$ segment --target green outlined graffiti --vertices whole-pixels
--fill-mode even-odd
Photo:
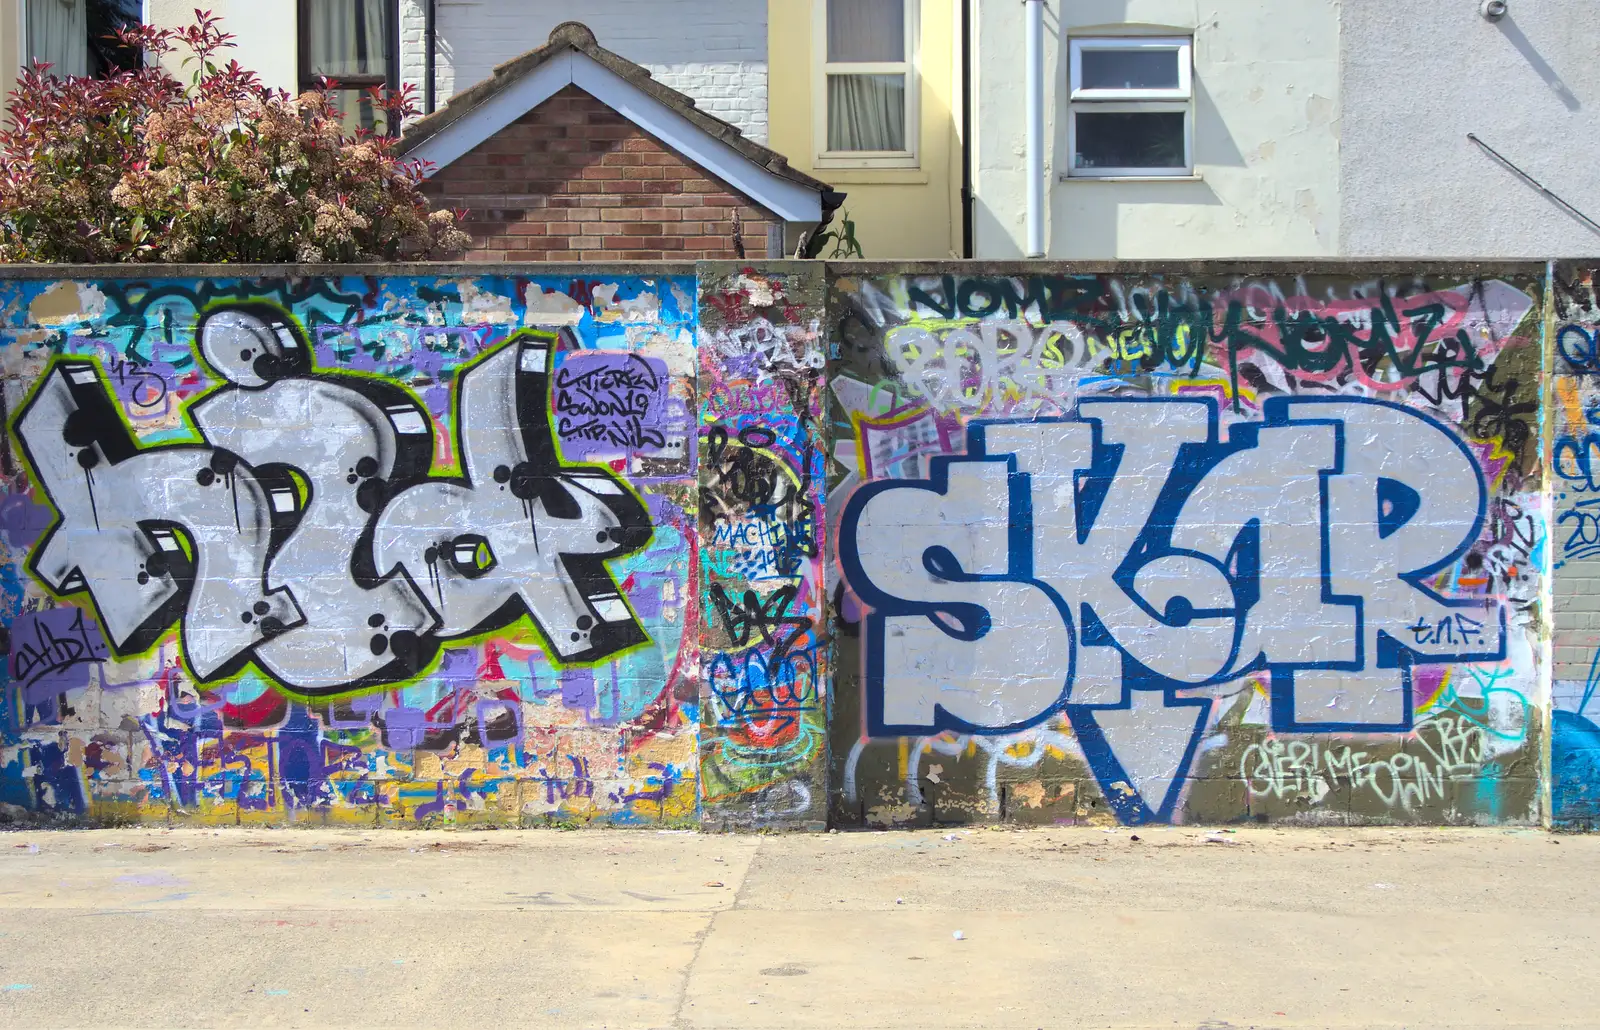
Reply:
[[[303,327],[278,305],[254,302],[209,306],[195,332],[203,363],[225,382],[185,404],[192,441],[141,447],[94,359],[54,358],[12,424],[29,472],[58,515],[30,555],[28,569],[58,597],[86,593],[115,655],[144,654],[178,625],[183,664],[200,683],[221,680],[253,664],[288,694],[328,699],[413,680],[435,667],[442,642],[471,640],[525,618],[536,628],[551,661],[562,667],[608,661],[649,639],[606,564],[646,547],[653,533],[644,505],[625,483],[603,466],[565,463],[556,445],[548,405],[558,334],[524,329],[459,369],[454,382],[455,476],[436,475],[433,421],[415,395],[385,377],[318,370]]]

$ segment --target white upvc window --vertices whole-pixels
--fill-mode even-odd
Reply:
[[[815,68],[813,102],[817,168],[905,168],[917,166],[918,84],[916,70],[916,10],[919,0],[813,0]]]
[[[1077,37],[1070,41],[1070,109],[1068,123],[1069,176],[1076,177],[1191,177],[1193,173],[1193,111],[1191,39],[1186,37],[1131,37]]]

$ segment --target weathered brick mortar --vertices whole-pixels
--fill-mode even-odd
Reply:
[[[765,254],[767,228],[776,217],[671,151],[622,116],[571,85],[436,174],[424,186],[435,205],[468,209],[467,228],[475,240],[469,260],[731,259],[735,257],[733,212],[738,211],[747,257]]]

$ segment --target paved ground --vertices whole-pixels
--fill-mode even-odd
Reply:
[[[414,832],[141,830],[0,834],[0,1026],[188,1026],[257,1025],[679,1027],[1413,1027],[1594,1026],[1600,1023],[1593,987],[1600,838],[1482,830],[1075,830],[853,833],[806,836],[713,836],[645,831]]]

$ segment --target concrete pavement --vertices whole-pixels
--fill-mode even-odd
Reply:
[[[364,832],[353,830],[126,830],[0,833],[0,1026],[511,1026],[741,1028],[778,1027],[1416,1027],[1593,1026],[1600,1022],[1589,981],[1600,914],[1595,884],[1600,837],[1553,836],[1536,830],[1072,829],[734,836],[645,831]]]

